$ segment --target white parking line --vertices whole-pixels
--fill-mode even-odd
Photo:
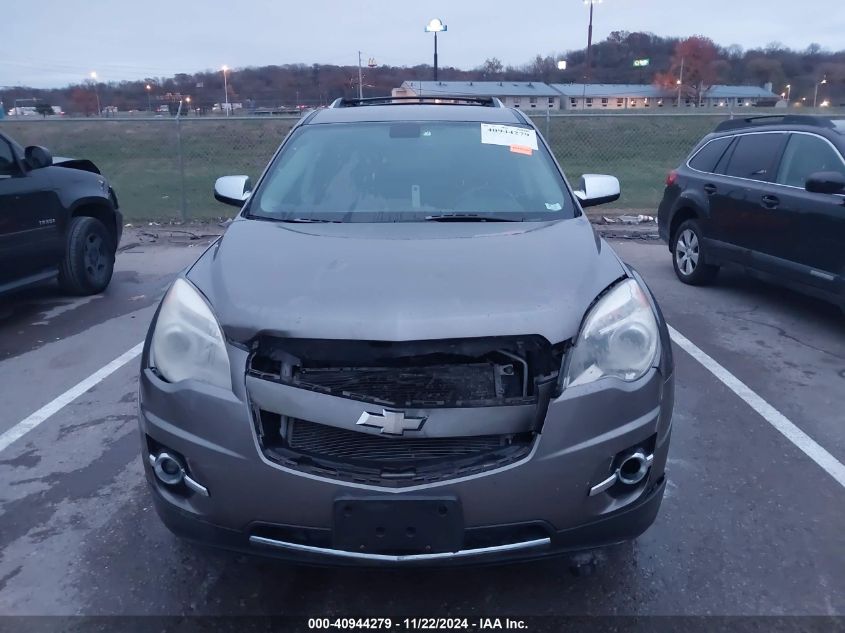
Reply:
[[[54,399],[0,435],[0,451],[2,451],[14,442],[38,426],[61,409],[92,388],[116,371],[137,357],[143,349],[143,342],[141,342]]]
[[[845,488],[845,466],[832,455],[781,413],[740,380],[675,329],[669,326],[670,335],[674,342],[703,366],[775,428],[840,484]]]

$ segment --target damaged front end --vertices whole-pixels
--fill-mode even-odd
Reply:
[[[76,159],[60,157],[54,157],[52,164],[55,166],[79,170],[101,175],[101,172],[97,166],[89,159]]]
[[[260,336],[254,345],[248,361],[247,382],[259,442],[265,457],[287,467],[344,480],[394,487],[448,479],[503,466],[528,456],[541,426],[549,401],[555,394],[565,345],[552,346],[541,336],[498,337],[452,340],[396,342],[295,339]],[[360,423],[363,415],[376,419],[398,414],[411,423],[399,432]]]

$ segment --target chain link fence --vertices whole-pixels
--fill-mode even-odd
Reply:
[[[257,177],[298,117],[240,117],[224,118],[184,117],[177,119],[82,119],[2,121],[0,129],[23,145],[44,145],[56,156],[91,158],[112,182],[127,221],[213,219],[231,215],[231,209],[213,200],[213,183],[218,176],[237,173]],[[544,135],[573,185],[582,173],[606,173],[619,177],[623,193],[614,208],[654,213],[661,197],[667,172],[680,163],[696,142],[728,115],[698,114],[551,114],[534,116],[535,124]]]
[[[655,215],[663,193],[668,172],[679,165],[699,140],[731,115],[697,114],[668,115],[636,114],[613,115],[605,114],[586,115],[566,114],[565,115],[533,116],[533,121],[546,139],[572,185],[584,173],[612,174],[620,179],[622,195],[613,207]]]

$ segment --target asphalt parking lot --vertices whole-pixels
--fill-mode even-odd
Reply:
[[[666,246],[653,241],[612,241],[618,253],[641,272],[654,291],[670,324],[695,347],[675,348],[677,379],[675,416],[666,495],[657,523],[636,542],[606,551],[594,575],[574,578],[562,560],[501,567],[440,570],[373,570],[300,568],[252,557],[207,550],[175,540],[155,516],[142,474],[136,416],[138,358],[123,355],[142,340],[157,302],[176,273],[195,259],[207,238],[186,243],[140,243],[121,252],[112,284],[103,296],[69,300],[48,287],[0,303],[0,434],[18,428],[0,441],[0,614],[174,614],[338,616],[463,615],[467,616],[568,614],[589,615],[845,615],[845,408],[845,317],[832,306],[750,279],[735,271],[724,271],[717,286],[689,288],[675,280]],[[689,352],[697,348],[723,367],[722,380]],[[739,380],[759,398],[736,394]],[[101,369],[120,357],[126,362],[110,373]],[[84,386],[58,402],[54,400],[88,378]],[[33,428],[19,437],[21,420]]]

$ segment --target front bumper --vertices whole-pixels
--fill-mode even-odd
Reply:
[[[521,461],[474,475],[403,488],[388,488],[342,481],[289,469],[267,459],[261,451],[242,383],[234,393],[190,381],[169,385],[144,368],[140,383],[140,420],[146,472],[158,512],[165,524],[179,536],[227,548],[316,564],[447,564],[509,561],[595,548],[637,537],[654,521],[663,495],[673,400],[673,381],[655,368],[634,384],[608,379],[569,390],[550,403],[543,428],[530,454]],[[364,555],[336,550],[321,535],[331,534],[334,502],[343,495],[377,499],[395,496],[438,499],[447,496],[460,500],[467,545],[458,552],[425,556]],[[646,478],[639,485],[621,491],[617,488],[590,496],[590,489],[609,476],[614,455],[645,442],[653,442],[653,462]],[[207,496],[162,485],[155,477],[148,459],[150,442],[181,454],[193,479],[209,490]],[[239,350],[231,349],[233,367],[237,367]],[[502,535],[491,541],[489,534]]]
[[[655,520],[663,497],[666,481],[664,476],[641,498],[629,506],[594,522],[550,533],[547,537],[494,546],[470,548],[453,553],[397,556],[375,555],[361,556],[354,553],[323,547],[317,547],[247,535],[242,531],[224,528],[201,520],[168,502],[154,486],[152,491],[155,508],[162,521],[171,532],[187,540],[228,550],[271,557],[291,562],[312,565],[400,565],[407,566],[511,563],[582,552],[634,539],[646,531]]]

